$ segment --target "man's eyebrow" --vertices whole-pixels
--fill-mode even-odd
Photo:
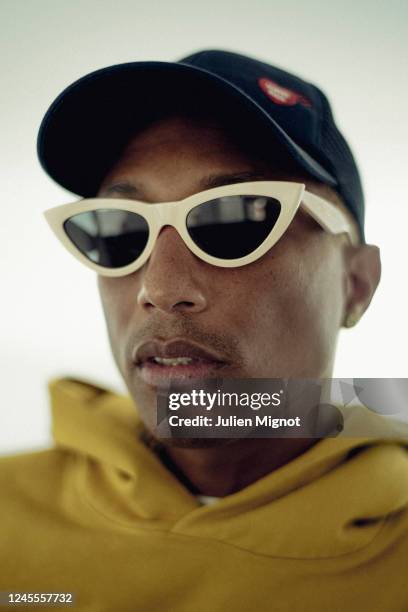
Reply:
[[[142,193],[142,189],[138,188],[137,185],[124,181],[107,186],[101,189],[101,194],[105,195],[118,194],[135,197],[136,196],[140,196]]]
[[[242,171],[240,172],[221,174],[216,174],[207,176],[200,181],[200,186],[203,190],[231,184],[238,183],[262,180],[267,180],[264,173],[257,171]]]
[[[214,174],[206,176],[199,181],[199,191],[236,183],[249,182],[249,181],[266,180],[265,175],[258,171],[243,171],[234,173],[218,174]],[[100,189],[100,195],[105,196],[115,194],[119,194],[126,197],[143,199],[145,191],[142,185],[125,181],[121,181]]]

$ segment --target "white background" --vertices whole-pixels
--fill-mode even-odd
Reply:
[[[35,147],[37,129],[47,107],[65,86],[89,71],[115,63],[144,60],[173,60],[203,48],[221,48],[251,55],[293,71],[320,86],[329,96],[338,122],[354,150],[361,169],[367,200],[366,239],[382,248],[383,280],[368,313],[356,328],[341,333],[335,372],[338,377],[407,377],[407,330],[408,154],[408,88],[407,84],[408,8],[407,1],[339,0],[278,1],[274,0],[207,0],[200,2],[181,0],[141,2],[137,0],[0,0],[1,125],[1,221],[0,225],[1,331],[0,359],[1,375],[0,452],[41,447],[49,442],[49,411],[46,381],[57,375],[81,376],[121,391],[125,390],[111,358],[94,273],[82,267],[58,245],[42,218],[41,210],[70,201],[72,196],[57,186],[43,173],[37,161]]]

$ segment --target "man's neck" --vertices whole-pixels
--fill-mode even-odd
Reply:
[[[241,439],[218,441],[217,446],[200,447],[162,446],[159,455],[165,466],[193,493],[221,497],[234,493],[246,487],[297,457],[306,451],[318,441],[317,439],[303,438],[296,438],[278,439]]]

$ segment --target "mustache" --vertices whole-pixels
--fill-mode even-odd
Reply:
[[[242,355],[240,354],[238,342],[235,338],[229,335],[211,330],[206,330],[199,326],[189,318],[182,316],[176,320],[171,321],[155,320],[151,319],[142,326],[131,332],[125,346],[125,356],[127,364],[131,365],[133,361],[133,354],[135,347],[145,342],[155,339],[166,341],[176,337],[191,341],[208,348],[221,355],[228,361],[238,366],[243,363]]]

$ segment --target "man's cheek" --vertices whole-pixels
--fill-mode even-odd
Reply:
[[[100,295],[103,308],[108,335],[113,355],[121,371],[123,371],[124,361],[123,348],[128,330],[132,310],[129,302],[126,298],[126,294],[119,290],[112,281],[117,279],[104,279],[99,282]]]
[[[133,301],[131,298],[131,293],[120,283],[116,281],[121,279],[109,279],[117,282],[110,283],[105,289],[103,298],[105,314],[108,324],[116,334],[122,333],[134,313],[136,305],[136,299],[133,295]]]

